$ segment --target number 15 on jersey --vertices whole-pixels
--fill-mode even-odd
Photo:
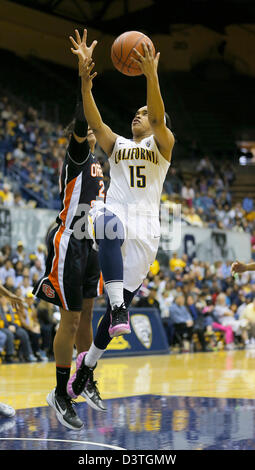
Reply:
[[[130,172],[130,185],[133,189],[134,187],[141,188],[145,188],[146,186],[146,175],[142,174],[142,170],[145,169],[145,166],[135,166],[131,165],[133,166],[129,166]]]

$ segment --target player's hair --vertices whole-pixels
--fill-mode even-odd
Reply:
[[[67,138],[70,138],[74,131],[75,122],[75,118],[64,128],[63,132],[63,136]]]

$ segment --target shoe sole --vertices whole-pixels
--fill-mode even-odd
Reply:
[[[120,324],[112,328],[110,327],[108,331],[111,338],[120,336],[126,334],[130,334],[131,332],[131,328],[124,324]]]
[[[67,392],[70,397],[74,399],[75,399],[79,396],[74,393],[72,386],[73,383],[76,378],[78,369],[80,368],[84,357],[87,353],[85,352],[83,352],[79,354],[76,360],[76,371],[71,377],[68,381],[67,386]]]
[[[66,422],[61,414],[56,408],[56,407],[52,398],[52,392],[51,392],[47,395],[46,400],[49,406],[55,410],[56,416],[59,422],[66,427],[73,430],[81,430],[84,426],[84,424],[83,423],[81,427],[75,427],[70,424]]]
[[[128,322],[126,323],[120,324],[113,327],[110,326],[108,330],[109,334],[111,338],[120,336],[126,334],[130,334],[131,332],[129,320],[129,312],[128,315]],[[110,315],[111,321],[112,323],[112,315]]]
[[[81,396],[86,399],[87,404],[92,408],[98,411],[106,412],[107,410],[108,409],[103,409],[99,407],[87,396],[85,392],[82,392]]]

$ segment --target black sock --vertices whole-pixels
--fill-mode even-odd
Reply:
[[[66,391],[68,380],[69,380],[71,367],[69,366],[64,367],[58,366],[56,366],[56,377],[57,383],[56,390],[56,394],[61,396],[66,395],[67,395],[67,389]]]

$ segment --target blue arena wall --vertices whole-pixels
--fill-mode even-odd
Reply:
[[[167,339],[164,328],[162,324],[161,319],[157,310],[148,308],[135,308],[129,310],[130,314],[131,334],[126,335],[115,338],[112,340],[104,354],[104,357],[124,356],[154,354],[169,354],[169,348]],[[95,309],[93,315],[93,331],[95,336],[97,327],[105,312],[105,309]]]

